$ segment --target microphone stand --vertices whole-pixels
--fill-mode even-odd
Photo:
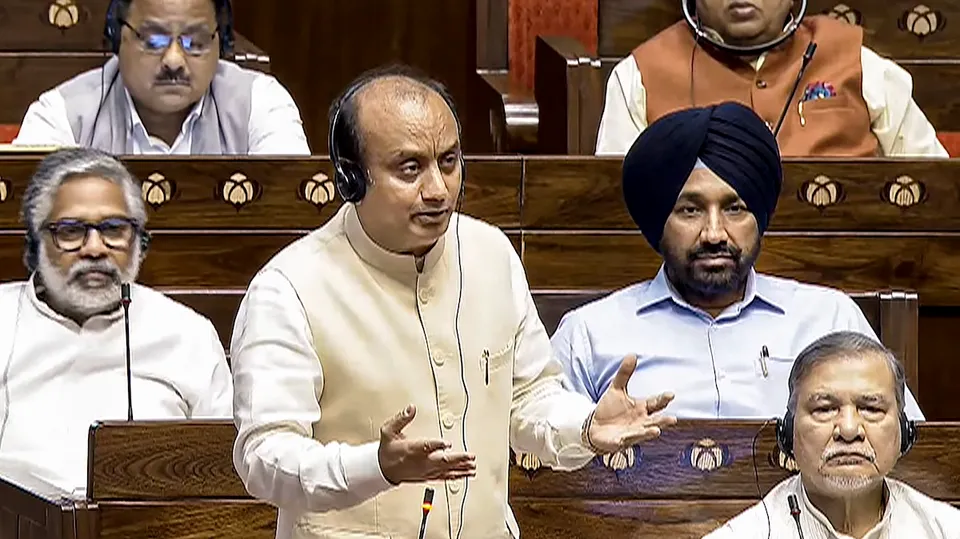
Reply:
[[[124,313],[125,341],[125,353],[127,388],[128,406],[127,415],[128,421],[133,421],[132,394],[132,381],[131,360],[130,337],[129,314],[129,306],[131,302],[130,287],[130,283],[121,283],[121,303]]]

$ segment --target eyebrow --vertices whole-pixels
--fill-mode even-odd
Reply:
[[[149,30],[166,32],[170,32],[170,28],[163,23],[149,18],[141,23],[140,28],[144,30]],[[189,33],[199,31],[212,31],[206,22],[196,22],[185,25],[181,31],[181,33]]]
[[[677,202],[686,201],[698,203],[702,203],[707,202],[706,198],[699,192],[682,192],[678,197]],[[737,202],[744,203],[740,197],[735,194],[726,194],[721,199],[721,204],[729,204]]]
[[[854,400],[859,404],[886,404],[888,401],[887,397],[881,393],[872,393],[868,394],[858,395]],[[811,394],[807,401],[809,403],[816,403],[822,401],[833,403],[837,402],[839,399],[834,395],[822,392],[820,392]]]

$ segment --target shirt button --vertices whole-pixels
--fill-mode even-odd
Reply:
[[[767,87],[767,83],[763,80],[757,80],[756,83],[756,87],[760,89],[763,89]]]
[[[434,362],[437,366],[441,366],[445,363],[446,357],[444,353],[442,352],[438,352],[432,356],[432,358]]]
[[[442,421],[443,425],[445,428],[449,429],[453,428],[454,424],[454,419],[452,415],[448,414],[446,415],[445,415]]]
[[[460,480],[447,480],[447,486],[451,493],[455,494],[460,491]]]
[[[425,304],[428,303],[432,296],[432,291],[429,287],[421,288],[418,295],[421,302]]]

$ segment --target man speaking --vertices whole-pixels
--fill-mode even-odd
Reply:
[[[450,97],[439,83],[397,69],[368,74],[350,86],[332,108],[329,140],[339,193],[348,202],[324,226],[280,252],[253,280],[239,310],[231,349],[236,386],[235,413],[239,433],[234,452],[235,465],[251,495],[279,506],[278,538],[416,537],[425,516],[425,538],[515,537],[520,533],[507,503],[508,447],[537,455],[546,465],[565,470],[581,467],[594,456],[654,438],[676,419],[658,413],[674,398],[669,394],[634,401],[625,390],[637,360],[624,358],[618,376],[597,403],[561,388],[562,373],[532,299],[518,255],[502,231],[457,212],[463,193],[463,167],[459,123]],[[432,514],[420,508],[430,488],[434,491]]]

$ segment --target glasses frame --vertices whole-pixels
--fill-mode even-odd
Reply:
[[[119,22],[134,33],[138,40],[141,51],[148,55],[162,56],[172,46],[174,42],[177,42],[183,52],[189,56],[198,57],[204,56],[214,49],[213,44],[220,31],[220,27],[218,24],[210,35],[210,45],[205,50],[197,52],[188,50],[183,43],[184,34],[173,35],[164,33],[151,33],[146,36],[130,24],[124,19],[120,19]],[[171,38],[169,44],[160,49],[154,50],[148,49],[146,44],[148,35],[161,35]]]
[[[123,217],[113,217],[95,223],[91,223],[73,219],[64,219],[48,223],[42,228],[49,233],[55,247],[61,252],[70,253],[79,251],[89,242],[91,231],[96,230],[102,244],[112,251],[126,251],[132,248],[136,239],[142,234],[143,229],[140,223],[134,219]],[[126,245],[119,246],[111,245],[102,233],[102,229],[110,222],[114,223],[121,222],[131,225],[132,233]],[[57,236],[57,229],[67,224],[80,225],[85,228],[83,239],[76,248],[64,248]]]

